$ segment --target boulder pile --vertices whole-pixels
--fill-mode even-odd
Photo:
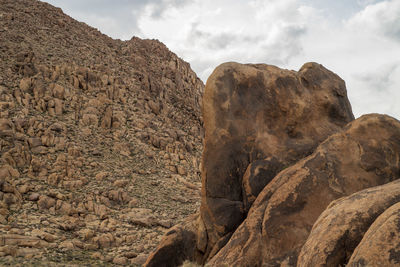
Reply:
[[[199,212],[167,232],[157,249],[147,259],[146,266],[177,266],[187,259],[211,266],[338,266],[395,265],[400,263],[399,223],[400,131],[400,122],[390,116],[375,114],[365,115],[355,120],[348,100],[344,80],[318,63],[305,63],[298,72],[280,69],[271,65],[226,63],[217,67],[207,82],[203,100],[203,112],[205,136],[201,170],[202,180],[202,197]]]

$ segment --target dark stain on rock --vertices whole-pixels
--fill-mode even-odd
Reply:
[[[394,249],[390,249],[389,252],[390,253],[389,256],[389,261],[392,263],[396,264],[400,264],[400,250],[397,250],[393,248]]]
[[[368,265],[368,262],[363,258],[361,258],[350,267],[363,267]]]
[[[252,191],[251,191],[253,195],[257,196],[261,191],[275,176],[283,167],[282,164],[275,159],[275,161],[271,162],[266,166],[265,165],[261,165],[263,161],[258,161],[254,162],[254,165],[252,165],[252,175],[253,179],[249,180],[250,184]],[[256,168],[257,168],[257,174],[254,173]]]

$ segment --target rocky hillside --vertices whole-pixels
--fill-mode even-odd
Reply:
[[[0,0],[0,265],[67,263],[102,265],[113,264],[141,264],[160,239],[164,231],[198,209],[200,194],[199,161],[202,150],[202,119],[200,107],[204,85],[186,63],[157,41],[134,38],[128,41],[113,40],[95,29],[74,20],[55,7],[35,0]]]
[[[354,120],[344,81],[334,73],[317,63],[305,63],[298,72],[280,69],[271,65],[226,63],[216,68],[206,83],[203,105],[205,137],[201,168],[202,180],[202,197],[200,211],[169,231],[147,260],[145,266],[178,266],[187,260],[211,266],[398,266],[400,262],[400,159],[400,121],[386,115],[370,114]]]

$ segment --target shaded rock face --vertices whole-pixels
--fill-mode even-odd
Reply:
[[[251,163],[248,167],[243,177],[243,204],[246,214],[259,194],[265,186],[267,184],[272,180],[279,171],[287,167],[281,162],[277,159],[273,157],[271,157],[264,160],[258,160]]]
[[[400,180],[395,181],[381,186],[374,187],[358,192],[346,197],[333,201],[319,217],[315,223],[308,238],[299,255],[297,266],[344,266],[349,260],[354,250],[360,242],[365,233],[377,217],[381,215],[388,208],[400,201]]]
[[[204,150],[202,160],[202,200],[200,213],[207,231],[207,248],[202,251],[207,257],[220,248],[214,249],[214,245],[223,246],[233,232],[246,216],[246,211],[257,196],[258,192],[283,168],[292,164],[311,153],[319,143],[354,119],[347,96],[344,82],[335,74],[316,63],[307,63],[298,72],[285,70],[270,65],[244,65],[236,63],[226,63],[217,67],[207,82],[203,102],[203,112],[205,133]],[[248,173],[242,178],[248,168]]]
[[[327,207],[331,201],[367,188],[385,184],[398,178],[400,169],[399,163],[400,147],[400,122],[388,116],[380,115],[366,115],[350,123],[342,132],[332,135],[317,148],[313,154],[305,158],[294,165],[280,172],[261,192],[252,206],[246,219],[235,232],[227,243],[209,262],[211,266],[218,266],[224,264],[231,266],[273,266],[281,264],[296,265],[297,256],[308,237],[312,227],[319,216]]]
[[[400,203],[397,203],[388,209],[378,217],[368,230],[354,252],[348,263],[348,266],[398,266],[400,263]]]
[[[196,235],[195,235],[197,223],[198,216],[197,214],[191,216],[183,223],[172,228],[166,233],[162,242],[158,247],[155,253],[153,253],[154,256],[148,258],[145,264],[147,266],[151,266],[155,267],[162,266],[178,266],[182,264],[185,260],[195,261],[200,260],[201,254],[198,253],[194,245],[196,241]]]

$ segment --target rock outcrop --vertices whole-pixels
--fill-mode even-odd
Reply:
[[[312,152],[319,143],[354,119],[347,97],[345,85],[342,79],[319,64],[307,63],[297,72],[285,70],[266,65],[243,65],[235,63],[227,63],[218,67],[209,78],[206,85],[203,103],[203,111],[205,135],[202,163],[202,200],[200,213],[207,232],[207,245],[204,251],[206,257],[213,256],[211,252],[217,243],[223,246],[227,238],[245,218],[246,214],[243,204],[244,200],[248,207],[257,195],[259,188],[263,188],[271,177],[278,173],[284,166],[289,166]],[[263,173],[269,173],[264,179],[257,179],[255,174],[250,171],[249,175],[242,178],[247,168],[254,169],[248,164],[265,158]],[[243,183],[249,186],[243,187]]]
[[[308,237],[311,229],[320,215],[333,200],[343,197],[367,188],[385,184],[399,178],[400,164],[398,159],[400,155],[400,122],[388,116],[380,115],[365,115],[349,124],[342,132],[332,135],[317,148],[313,154],[305,158],[294,165],[280,172],[261,192],[252,206],[246,219],[235,232],[228,242],[209,263],[212,267],[224,264],[231,266],[273,266],[281,264],[296,265],[298,254]]]
[[[175,266],[187,259],[211,266],[362,266],[381,262],[386,266],[398,264],[398,232],[395,228],[397,204],[400,200],[399,190],[400,164],[400,122],[389,116],[377,114],[365,115],[354,121],[346,95],[344,84],[337,76],[316,63],[307,63],[298,72],[281,70],[275,67],[264,65],[246,65],[227,63],[217,68],[207,82],[204,96],[203,109],[205,136],[202,163],[202,202],[194,230],[193,224],[182,224],[174,236],[165,237],[146,262],[146,266],[158,266],[162,257],[169,259],[166,266]],[[180,257],[166,248],[172,244],[182,250],[182,243],[187,245]],[[382,255],[378,254],[379,248],[384,249]]]
[[[314,63],[307,63],[298,72],[280,69],[270,65],[246,65],[235,63],[226,63],[219,66],[209,78],[206,85],[203,103],[203,112],[205,132],[204,149],[202,161],[202,199],[197,237],[196,247],[203,256],[203,262],[215,255],[226,243],[231,235],[246,216],[248,210],[258,194],[279,171],[312,153],[316,146],[330,135],[338,131],[354,118],[347,97],[345,85],[342,79],[321,65]],[[158,265],[151,260],[152,256],[148,262],[149,266]],[[159,249],[164,246],[161,242]]]

